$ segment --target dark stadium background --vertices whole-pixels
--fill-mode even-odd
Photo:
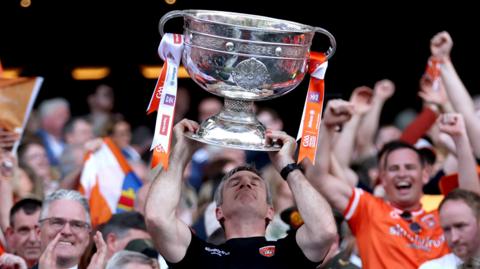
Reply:
[[[160,39],[158,24],[160,17],[168,11],[176,9],[208,9],[241,12],[274,17],[325,28],[335,36],[338,44],[337,52],[330,61],[326,76],[327,98],[342,97],[347,98],[354,87],[362,85],[372,86],[379,79],[388,78],[394,81],[397,87],[396,94],[385,106],[381,121],[385,123],[391,122],[396,114],[405,107],[420,108],[421,103],[416,94],[418,90],[418,81],[424,70],[429,53],[429,40],[437,31],[448,30],[454,38],[453,61],[471,94],[479,93],[480,77],[478,73],[480,60],[478,40],[480,20],[473,3],[468,5],[457,1],[446,4],[440,2],[402,1],[373,3],[362,1],[275,1],[250,0],[236,1],[200,0],[192,1],[178,0],[172,6],[160,0],[115,1],[85,0],[49,1],[32,0],[30,8],[19,7],[20,0],[1,0],[0,5],[0,58],[5,68],[22,67],[22,75],[40,75],[46,78],[38,100],[64,95],[71,103],[75,114],[83,114],[87,112],[85,97],[99,82],[107,82],[114,87],[116,98],[115,110],[124,114],[133,125],[146,124],[153,128],[154,116],[147,117],[144,113],[156,81],[143,78],[139,70],[140,65],[162,63],[156,53]],[[282,97],[258,105],[275,107],[285,120],[287,133],[296,134],[308,82],[307,78],[297,89]],[[75,66],[97,66],[110,66],[112,73],[103,81],[74,81],[69,73]],[[182,79],[179,83],[191,89],[192,109],[188,117],[196,117],[195,111],[198,100],[210,95],[188,79]],[[182,18],[168,22],[166,30],[172,32],[181,32]],[[323,49],[324,39],[315,38],[312,49]]]

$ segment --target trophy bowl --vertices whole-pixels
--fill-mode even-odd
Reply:
[[[165,14],[161,19],[159,25],[161,35],[163,36],[165,22],[176,17],[184,17],[184,48],[182,56],[182,63],[192,79],[206,91],[224,98],[224,107],[219,113],[202,122],[197,132],[187,134],[188,137],[208,144],[245,150],[272,151],[279,150],[278,146],[265,143],[265,126],[258,121],[255,116],[253,102],[272,99],[284,95],[298,86],[302,81],[307,71],[312,40],[316,32],[326,35],[331,43],[326,55],[328,60],[336,50],[335,37],[323,28],[310,26],[289,21],[254,15],[229,12],[204,10],[175,10]]]

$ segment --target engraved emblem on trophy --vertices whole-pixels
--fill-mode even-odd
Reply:
[[[159,24],[161,36],[163,36],[165,23],[173,18],[183,17],[184,25],[184,48],[182,56],[182,62],[190,76],[197,84],[208,92],[224,98],[224,107],[219,113],[200,123],[200,129],[195,133],[187,134],[188,137],[208,144],[245,150],[274,151],[280,148],[265,143],[265,127],[256,119],[252,102],[272,99],[284,95],[297,87],[302,81],[307,73],[310,48],[315,33],[326,35],[330,41],[329,48],[325,53],[327,60],[334,54],[336,47],[335,38],[325,29],[288,21],[261,16],[229,12],[202,10],[177,10],[169,12],[162,17]]]

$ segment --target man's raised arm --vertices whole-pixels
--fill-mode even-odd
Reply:
[[[319,191],[335,209],[343,213],[347,207],[353,191],[352,187],[343,179],[332,176],[329,171],[331,166],[330,163],[331,150],[334,143],[334,137],[339,130],[341,130],[341,126],[350,119],[353,113],[353,108],[352,104],[346,101],[337,99],[329,101],[325,110],[319,137],[315,166],[310,167],[306,166],[305,174],[317,191]]]
[[[328,203],[313,187],[304,175],[300,169],[295,169],[286,174],[283,173],[293,194],[295,201],[304,223],[298,230],[296,236],[296,240],[298,245],[308,259],[315,262],[319,262],[323,260],[335,239],[336,233],[336,226],[332,211]],[[270,153],[270,157],[275,168],[280,172],[290,164],[295,163],[293,156],[296,148],[296,143],[294,139],[282,131],[267,133],[267,138],[280,141],[282,145],[281,151]],[[302,161],[302,165],[305,163],[311,163],[309,159]]]
[[[466,129],[464,120],[462,115],[458,113],[445,113],[437,121],[440,131],[444,132],[451,136],[455,144],[458,163],[458,176],[459,188],[473,191],[480,194],[480,186],[479,177],[476,170],[476,164]]]
[[[476,157],[480,159],[480,139],[477,138],[480,136],[480,121],[476,115],[473,101],[468,91],[457,73],[455,68],[451,60],[450,55],[453,45],[452,39],[448,32],[443,31],[437,34],[432,38],[430,46],[432,56],[441,61],[440,70],[441,77],[444,83],[445,89],[455,111],[463,115],[468,135],[472,144],[472,147]]]
[[[167,261],[175,263],[181,261],[185,255],[188,247],[191,241],[191,233],[188,226],[176,217],[176,210],[180,200],[183,173],[186,166],[190,160],[194,151],[198,146],[198,142],[186,138],[183,134],[187,131],[193,132],[199,128],[196,122],[184,119],[175,125],[173,132],[173,145],[169,161],[169,168],[156,174],[151,187],[146,201],[145,210],[145,217],[148,230],[151,235],[156,246],[160,253]]]

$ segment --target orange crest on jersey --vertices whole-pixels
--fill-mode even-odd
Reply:
[[[275,255],[275,246],[267,246],[260,248],[259,251],[260,254],[266,257],[271,257]]]

